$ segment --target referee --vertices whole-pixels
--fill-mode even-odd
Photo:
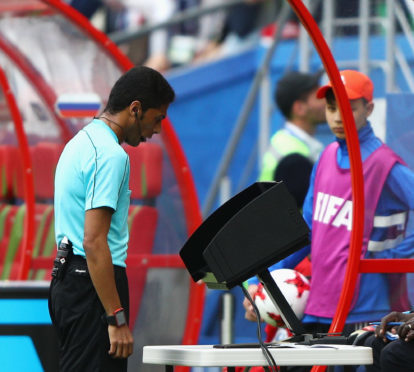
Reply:
[[[127,220],[130,201],[129,178],[130,166],[128,156],[120,145],[124,142],[135,147],[161,130],[161,122],[166,117],[169,104],[174,100],[175,94],[170,85],[160,73],[148,67],[134,67],[118,79],[111,91],[107,104],[102,114],[81,130],[67,143],[58,162],[55,178],[55,230],[58,249],[53,270],[49,298],[49,310],[52,321],[57,331],[60,345],[59,372],[74,371],[127,371],[127,358],[133,353],[133,336],[128,326],[129,310],[129,296],[125,262],[129,238]]]

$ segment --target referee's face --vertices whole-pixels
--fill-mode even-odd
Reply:
[[[144,142],[149,139],[155,134],[161,133],[161,126],[162,120],[166,117],[169,104],[165,104],[157,108],[149,108],[141,114],[136,116],[135,122],[133,127],[131,128],[130,135],[128,138],[127,143],[133,146],[137,146],[140,142]]]

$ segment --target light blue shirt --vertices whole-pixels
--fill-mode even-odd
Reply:
[[[119,144],[116,135],[103,121],[95,119],[68,142],[64,149],[57,165],[55,179],[55,233],[57,245],[66,234],[73,245],[74,254],[86,257],[83,247],[85,211],[102,207],[108,207],[114,210],[108,235],[108,244],[111,252],[113,264],[124,267],[127,254],[127,245],[129,237],[127,220],[130,201],[129,179],[130,173],[129,157]]]

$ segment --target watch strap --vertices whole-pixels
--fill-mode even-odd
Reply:
[[[106,316],[106,318],[108,325],[112,325],[115,326],[117,325],[116,320],[114,315],[108,315],[110,316]]]
[[[125,313],[123,308],[118,308],[120,309],[115,310],[113,314],[108,316],[106,316],[106,318],[108,325],[112,325],[115,326],[120,327],[126,324],[126,320]]]

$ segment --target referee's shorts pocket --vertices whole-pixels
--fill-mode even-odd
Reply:
[[[91,279],[86,264],[71,263],[68,268],[65,277],[61,280],[57,281],[52,289],[51,296],[53,315],[58,326],[62,327],[74,321],[88,312],[93,311],[97,312],[97,316],[104,311]]]

